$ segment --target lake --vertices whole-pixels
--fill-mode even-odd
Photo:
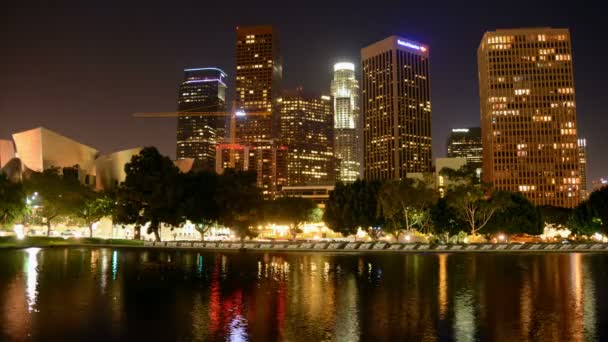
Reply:
[[[17,341],[117,340],[216,341],[461,341],[481,340],[520,341],[586,341],[608,340],[608,254],[474,254],[336,254],[293,252],[233,252],[229,253],[90,248],[31,248],[20,250],[0,250],[0,340]]]

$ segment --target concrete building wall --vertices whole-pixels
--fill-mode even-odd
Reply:
[[[8,140],[0,140],[0,168],[3,168],[11,159],[15,158],[15,151],[14,146],[12,141]]]
[[[105,155],[100,156],[95,160],[96,178],[96,188],[101,190],[102,189],[107,190],[113,188],[125,180],[126,176],[124,168],[126,164],[130,161],[132,157],[140,153],[143,148],[134,148],[131,149],[120,151]]]
[[[39,172],[52,167],[58,167],[60,168],[78,166],[80,180],[84,182],[87,176],[95,176],[95,160],[99,153],[96,149],[83,144],[42,127],[13,134],[13,140],[14,140],[18,156],[26,167],[34,171]]]

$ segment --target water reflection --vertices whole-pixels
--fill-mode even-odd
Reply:
[[[439,272],[438,298],[439,302],[439,315],[440,319],[444,319],[447,311],[448,303],[448,299],[447,292],[448,294],[447,271],[447,262],[448,254],[438,254]]]
[[[84,340],[91,336],[111,340],[228,340],[232,341],[317,340],[353,341],[442,340],[586,341],[606,339],[607,327],[600,317],[608,314],[607,296],[597,289],[608,286],[608,276],[605,271],[608,255],[596,254],[480,255],[471,254],[385,255],[331,255],[308,253],[203,253],[97,249],[29,249],[22,251],[0,251],[0,340],[26,340],[29,333],[36,340]]]
[[[28,311],[32,312],[36,303],[37,292],[38,272],[38,263],[37,256],[40,251],[40,248],[29,248],[26,250],[27,256],[26,262],[27,264],[27,270],[25,274],[26,278],[26,290],[27,299]]]

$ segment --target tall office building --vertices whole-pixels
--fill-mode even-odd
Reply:
[[[236,116],[236,130],[235,135],[237,142],[251,151],[255,151],[260,158],[255,157],[258,185],[267,198],[273,197],[281,187],[281,177],[287,172],[282,168],[286,165],[281,160],[281,154],[285,147],[278,144],[278,122],[277,103],[282,75],[282,65],[278,35],[272,26],[253,26],[249,27],[237,27],[236,56],[235,100],[240,114]]]
[[[335,162],[333,150],[334,118],[333,108],[331,97],[306,94],[301,87],[291,92],[285,92],[279,102],[280,118],[279,122],[281,143],[287,147],[287,182],[288,186],[309,185],[333,185],[335,181]]]
[[[482,150],[481,127],[471,127],[469,128],[456,128],[452,130],[447,142],[447,154],[448,158],[456,158],[460,157],[466,159],[467,164],[471,164],[478,168],[482,167]]]
[[[364,179],[402,179],[407,177],[407,173],[431,172],[432,168],[430,77],[429,55],[428,46],[396,36],[392,36],[361,49],[362,69],[362,101],[364,148]]]
[[[338,166],[337,179],[343,182],[353,182],[360,177],[362,147],[360,136],[359,97],[359,84],[355,77],[355,64],[347,62],[342,62],[334,64],[334,75],[331,85],[331,95],[333,96],[334,124],[334,152],[338,162]]]
[[[220,115],[198,116],[199,115],[186,116],[180,115],[178,119],[177,132],[177,159],[193,158],[203,167],[209,169],[213,169],[215,162],[215,150],[217,143],[225,138],[226,116]],[[226,85],[223,80],[228,76],[222,70],[215,68],[193,68],[184,70],[185,76],[179,88],[178,107],[178,112],[224,112],[226,108]]]
[[[586,175],[587,167],[586,144],[586,139],[581,137],[578,141],[578,145],[579,165],[581,180],[581,185],[580,187],[582,199],[585,199],[587,196],[587,180]]]
[[[278,121],[276,113],[276,101],[280,94],[279,90],[282,77],[282,65],[277,32],[270,26],[254,26],[252,27],[237,27],[235,98],[238,107],[248,114],[237,117],[237,137],[240,141],[250,143],[257,143],[276,138],[276,132]]]
[[[577,141],[576,107],[570,34],[568,29],[532,28],[522,29],[499,30],[485,33],[478,48],[478,58],[483,149],[483,179],[492,183],[498,189],[521,192],[535,204],[568,207],[573,207],[580,202],[581,175]]]

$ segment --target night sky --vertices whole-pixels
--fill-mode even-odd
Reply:
[[[569,4],[543,1],[512,1],[505,5],[459,1],[339,2],[286,1],[278,4],[267,1],[247,1],[241,8],[238,1],[200,1],[194,2],[164,1],[161,5],[150,1],[135,3],[78,1],[39,5],[29,1],[13,1],[0,7],[0,138],[8,139],[13,132],[44,126],[106,152],[146,145],[155,145],[165,154],[175,157],[175,119],[133,118],[132,112],[176,111],[177,89],[185,67],[218,66],[234,77],[235,26],[240,25],[272,24],[280,31],[284,65],[284,87],[291,88],[301,86],[312,91],[328,93],[333,63],[343,59],[359,63],[361,47],[394,34],[430,45],[434,157],[444,156],[446,138],[450,128],[479,125],[479,109],[476,50],[484,31],[505,28],[550,26],[570,28],[573,40],[579,128],[579,136],[588,139],[589,181],[608,175],[608,161],[602,149],[608,145],[608,114],[606,108],[606,82],[608,78],[607,41],[601,23],[606,19],[594,4],[573,1]],[[233,81],[227,84],[233,92]]]

